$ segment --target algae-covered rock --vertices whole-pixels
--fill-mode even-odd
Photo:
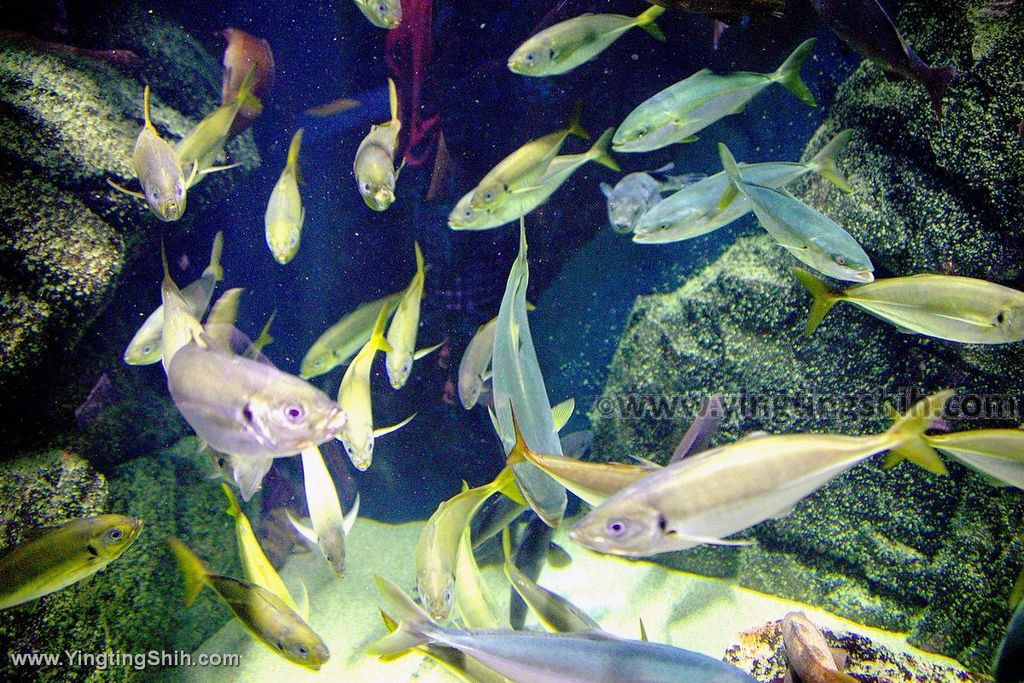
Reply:
[[[228,153],[242,168],[214,175],[189,191],[186,215],[176,224],[161,224],[140,200],[122,195],[107,184],[109,179],[136,190],[131,151],[142,124],[143,82],[153,82],[152,118],[159,132],[173,143],[219,103],[219,66],[184,31],[132,2],[114,2],[86,11],[86,3],[69,3],[71,46],[23,33],[0,33],[0,202],[5,210],[0,235],[0,403],[4,408],[23,401],[36,382],[67,362],[83,334],[110,301],[124,271],[141,252],[154,255],[161,230],[187,228],[260,161],[249,132],[230,143]],[[97,32],[137,57],[133,64],[113,63],[80,49],[96,47],[84,41]],[[34,421],[50,420],[53,408],[44,401],[25,421],[4,423],[4,432],[27,431]],[[72,364],[63,375],[70,378],[93,373]]]
[[[5,611],[0,622],[0,649],[6,653],[57,653],[62,659],[60,665],[31,671],[39,681],[147,681],[153,670],[136,670],[130,665],[110,667],[108,672],[67,660],[64,652],[131,653],[190,651],[231,617],[227,609],[208,592],[185,610],[182,579],[164,541],[167,536],[179,536],[216,569],[235,576],[241,575],[230,519],[224,513],[224,497],[218,486],[209,480],[191,457],[191,441],[180,448],[154,453],[122,465],[105,477],[75,455],[57,452],[0,463],[0,529],[4,547],[19,540],[32,528],[56,524],[81,516],[111,512],[138,516],[145,525],[136,542],[117,560],[89,580]],[[25,674],[6,657],[0,664],[0,679],[21,681]]]

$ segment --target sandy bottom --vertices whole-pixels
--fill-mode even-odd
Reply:
[[[308,680],[364,681],[373,683],[414,679],[425,683],[457,680],[451,674],[416,653],[385,663],[364,654],[365,648],[386,633],[377,609],[382,602],[375,588],[374,575],[386,576],[415,596],[412,556],[422,522],[391,525],[360,519],[347,544],[348,576],[339,581],[318,554],[294,555],[280,574],[291,588],[301,579],[309,590],[311,607],[310,624],[331,650],[331,658],[318,673],[292,664],[251,639],[234,620],[208,639],[196,653],[240,653],[241,667],[181,667],[171,674],[172,680],[209,682],[230,681],[299,683]],[[795,609],[804,611],[816,623],[836,631],[854,631],[898,652],[909,652],[930,662],[949,664],[954,662],[910,648],[901,635],[864,627],[819,610],[734,586],[729,583],[671,570],[644,561],[628,561],[593,553],[571,544],[560,530],[554,539],[573,556],[573,563],[562,569],[545,568],[538,583],[569,598],[613,634],[639,639],[639,621],[642,617],[650,639],[722,658],[728,646],[737,644],[741,632],[764,625]],[[500,604],[508,605],[508,584],[497,565],[482,570]]]

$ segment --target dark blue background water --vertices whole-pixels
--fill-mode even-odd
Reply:
[[[719,51],[712,50],[710,19],[671,11],[658,20],[669,40],[660,44],[643,31],[631,31],[598,59],[564,76],[534,80],[509,73],[504,60],[519,43],[544,25],[592,10],[635,15],[649,6],[638,0],[611,2],[512,0],[437,2],[434,9],[435,57],[431,75],[439,92],[442,124],[453,160],[452,191],[433,203],[424,199],[429,169],[407,169],[400,178],[397,202],[384,214],[369,210],[358,195],[351,171],[353,153],[371,124],[388,118],[381,89],[388,75],[383,53],[385,32],[369,25],[351,2],[154,2],[156,12],[178,21],[218,59],[224,46],[216,31],[233,25],[270,41],[278,72],[271,102],[253,128],[264,163],[201,229],[171,241],[171,253],[187,253],[200,270],[214,230],[224,229],[226,285],[246,287],[239,326],[254,336],[272,310],[277,312],[269,355],[283,369],[296,372],[305,350],[330,325],[361,302],[404,288],[413,272],[413,240],[419,240],[430,264],[419,346],[447,341],[445,349],[418,362],[408,385],[395,393],[383,377],[383,361],[378,361],[374,391],[375,423],[390,424],[417,410],[419,416],[405,429],[379,439],[371,471],[353,476],[368,516],[395,520],[426,516],[464,480],[476,485],[492,477],[502,466],[501,450],[482,407],[470,413],[444,399],[472,330],[495,314],[517,243],[515,225],[485,232],[453,233],[445,224],[451,205],[500,159],[526,141],[563,126],[577,99],[583,101],[583,123],[594,136],[617,123],[643,99],[700,69],[770,71],[806,36],[820,38],[814,58],[803,73],[822,106],[811,110],[781,88],[771,88],[741,113],[704,130],[698,142],[638,155],[616,155],[625,172],[656,168],[672,160],[678,172],[718,172],[716,143],[724,140],[742,161],[797,160],[836,90],[858,60],[841,49],[804,2],[793,1],[784,20],[758,19],[725,32]],[[552,403],[574,395],[579,410],[569,429],[586,428],[585,413],[598,394],[619,334],[637,294],[672,290],[754,223],[752,217],[703,238],[669,245],[639,246],[608,228],[599,181],[615,182],[617,175],[589,165],[568,182],[547,205],[527,217],[531,272],[530,299],[539,305],[530,320]],[[263,216],[268,195],[283,166],[290,136],[299,124],[308,125],[301,161],[307,183],[301,190],[308,213],[298,256],[287,267],[274,263],[264,242]],[[374,93],[357,112],[315,122],[299,113],[326,101]],[[333,394],[342,373],[341,368],[315,381]],[[298,463],[277,461],[282,472],[294,477]],[[155,277],[154,271],[139,270],[137,278]]]

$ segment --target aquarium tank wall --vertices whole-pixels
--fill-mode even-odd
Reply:
[[[1024,6],[1016,0],[339,0],[327,2],[0,1],[0,436],[0,678],[12,681],[260,681],[773,682],[1024,681]]]

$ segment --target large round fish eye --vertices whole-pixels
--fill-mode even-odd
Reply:
[[[837,255],[833,258],[835,263],[841,266],[846,266],[848,262],[844,256],[840,255]]]
[[[124,536],[124,532],[118,527],[114,527],[106,532],[106,541],[111,543],[115,543],[121,540]]]
[[[606,531],[609,536],[615,538],[620,537],[627,532],[628,526],[625,520],[617,519],[613,519],[606,524]]]
[[[305,412],[301,405],[290,405],[285,408],[284,412],[287,419],[291,422],[295,423],[300,421],[305,417]]]

